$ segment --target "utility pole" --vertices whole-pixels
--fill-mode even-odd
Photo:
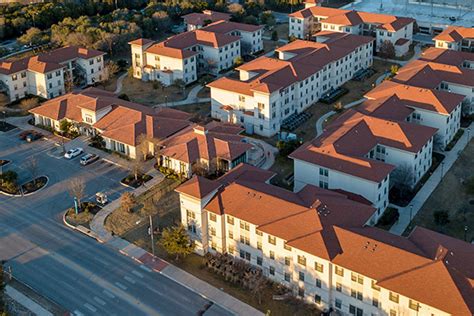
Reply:
[[[150,234],[151,240],[152,252],[153,256],[152,260],[155,261],[155,251],[154,236],[153,223],[152,219],[152,215],[149,216],[150,224]]]

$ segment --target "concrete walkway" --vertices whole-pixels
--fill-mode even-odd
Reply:
[[[5,289],[6,290],[6,294],[12,299],[36,315],[41,316],[53,316],[53,314],[31,299],[11,286],[7,285]]]
[[[126,72],[124,73],[118,77],[116,84],[116,88],[114,92],[115,94],[119,95],[122,90],[123,86],[123,80],[127,77],[128,73]]]
[[[400,216],[398,221],[391,227],[390,232],[394,234],[401,235],[408,226],[413,218],[420,210],[446,174],[456,161],[461,151],[466,147],[473,135],[470,133],[469,138],[466,131],[458,141],[452,150],[444,152],[445,158],[440,166],[435,170],[431,176],[418,192],[407,207],[401,207],[394,205],[392,206],[398,208]],[[474,122],[469,127],[472,131],[474,128]]]
[[[248,137],[247,141],[252,144],[259,147],[262,151],[264,157],[261,161],[257,166],[258,167],[267,170],[269,170],[274,163],[275,161],[275,155],[278,154],[278,149],[275,147],[262,140]]]
[[[157,104],[152,107],[172,107],[182,105],[186,105],[199,103],[203,103],[210,102],[212,98],[199,98],[198,95],[199,91],[205,86],[199,84],[194,87],[191,90],[186,98],[186,99],[178,101],[172,101],[164,103]]]

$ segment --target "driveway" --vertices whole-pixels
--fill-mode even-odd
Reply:
[[[19,129],[0,134],[0,158],[14,161],[7,168],[19,170],[21,181],[27,180],[30,175],[24,165],[28,160],[34,157],[40,167],[38,174],[46,174],[51,180],[44,189],[32,195],[20,198],[0,195],[0,260],[7,260],[7,266],[11,266],[15,276],[41,294],[63,306],[75,315],[195,315],[209,304],[208,300],[169,279],[122,255],[105,245],[65,227],[62,222],[62,212],[72,205],[72,199],[67,191],[68,180],[74,177],[83,177],[86,184],[86,196],[91,199],[97,191],[106,191],[111,199],[117,199],[126,189],[118,183],[128,172],[124,169],[103,161],[98,161],[86,167],[79,166],[79,158],[68,160],[63,159],[54,142],[47,140],[40,140],[30,144],[18,140]],[[215,305],[203,315],[225,315],[229,313]]]

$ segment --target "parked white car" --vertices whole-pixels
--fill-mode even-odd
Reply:
[[[83,149],[78,147],[79,148],[74,148],[67,151],[64,156],[67,159],[71,159],[83,153]]]

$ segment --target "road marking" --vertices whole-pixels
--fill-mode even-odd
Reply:
[[[144,265],[140,265],[140,268],[145,271],[148,272],[152,273],[151,272],[153,271]]]
[[[104,306],[105,304],[106,306],[106,302],[100,298],[96,296],[93,298],[93,299],[100,304]]]
[[[125,290],[128,288],[126,286],[118,282],[115,282],[115,285],[123,290]]]
[[[93,312],[96,312],[97,310],[94,306],[88,303],[85,303],[84,306],[85,307]]]
[[[84,316],[84,314],[77,310],[76,310],[72,313],[75,315],[80,316]]]
[[[136,282],[134,279],[128,276],[124,276],[124,279],[129,282],[133,284],[137,283]]]
[[[110,292],[107,290],[103,290],[103,293],[113,299],[115,298],[115,295],[114,295]]]
[[[143,278],[143,274],[142,274],[135,270],[132,270],[132,274],[133,274],[141,278]]]

